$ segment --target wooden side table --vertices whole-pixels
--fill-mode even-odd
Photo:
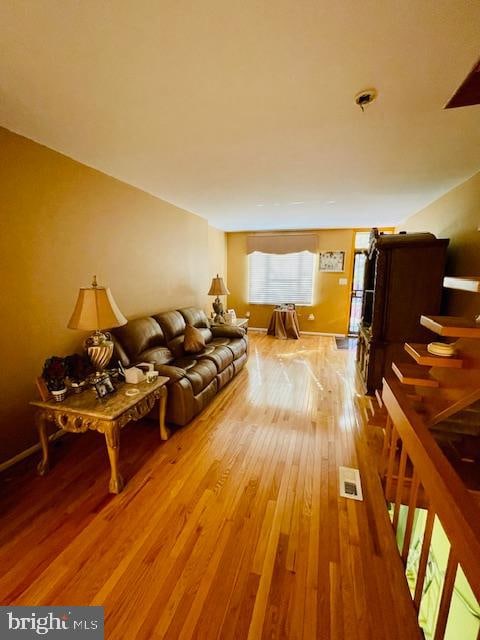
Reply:
[[[78,433],[94,430],[104,434],[111,468],[111,476],[109,486],[110,492],[118,494],[123,490],[124,482],[119,470],[120,429],[129,422],[138,420],[148,414],[158,399],[159,403],[159,415],[160,437],[163,441],[169,438],[165,422],[165,416],[167,392],[166,385],[169,379],[165,377],[159,377],[152,383],[143,382],[137,385],[121,384],[115,393],[101,400],[97,399],[93,389],[89,389],[80,394],[69,395],[63,402],[47,401],[34,401],[30,403],[36,408],[35,419],[42,449],[42,458],[37,468],[40,475],[44,475],[49,469],[49,444],[47,432],[47,422],[54,422],[59,428],[69,432]],[[138,389],[137,395],[125,395],[133,389]]]
[[[244,329],[247,334],[248,330],[249,318],[236,318],[235,323],[236,326]]]

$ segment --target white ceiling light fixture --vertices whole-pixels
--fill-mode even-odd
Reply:
[[[363,90],[357,94],[356,93],[355,99],[355,103],[360,107],[363,112],[368,105],[369,105],[377,98],[378,94],[377,90],[373,88]]]

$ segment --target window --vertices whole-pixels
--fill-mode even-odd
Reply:
[[[351,302],[349,326],[349,334],[358,334],[360,328],[364,290],[364,275],[367,257],[365,252],[356,250],[354,256],[354,261],[353,278],[351,296]]]
[[[369,248],[370,232],[371,231],[366,231],[368,232],[356,232],[355,235],[355,248],[356,250],[367,249]]]
[[[370,242],[370,231],[355,232],[355,243],[354,260],[351,299],[349,326],[349,334],[358,334],[362,318],[362,311],[364,291],[364,277],[367,258],[366,251],[369,247]]]
[[[314,253],[305,251],[299,253],[277,254],[268,254],[255,251],[249,255],[249,302],[256,304],[268,304],[291,303],[306,305],[311,305],[313,296]]]

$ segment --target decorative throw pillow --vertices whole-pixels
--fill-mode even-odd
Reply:
[[[187,325],[185,329],[184,336],[184,348],[185,352],[190,353],[197,353],[201,351],[205,348],[205,340],[201,331],[191,325]]]

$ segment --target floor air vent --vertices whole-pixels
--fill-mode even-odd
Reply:
[[[359,469],[344,467],[339,467],[340,487],[340,496],[357,500],[363,500],[363,496],[360,478]]]

